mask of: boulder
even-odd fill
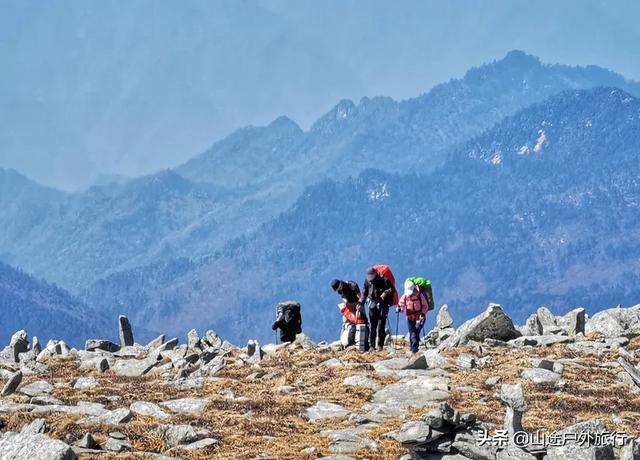
[[[562,332],[562,328],[558,326],[558,322],[556,317],[548,308],[543,306],[536,311],[536,315],[540,324],[542,328],[542,335],[549,335],[556,334]]]
[[[469,353],[461,353],[458,357],[456,361],[456,366],[463,369],[473,369],[478,367],[477,361],[475,356]]]
[[[562,325],[566,327],[568,335],[573,337],[579,334],[585,334],[586,330],[586,314],[584,308],[578,308],[571,311],[562,317],[560,321]]]
[[[86,433],[75,445],[78,447],[85,449],[99,449],[99,445],[91,434],[92,433]]]
[[[621,450],[620,456],[620,460],[640,460],[640,438],[636,438],[632,439],[629,439],[624,445]]]
[[[88,339],[85,344],[85,351],[91,351],[100,350],[109,352],[114,353],[120,350],[120,346],[115,344],[109,340],[103,339]]]
[[[529,368],[523,370],[521,375],[525,379],[529,380],[535,384],[550,385],[554,385],[560,380],[561,376],[553,371],[541,368]]]
[[[187,345],[188,349],[200,349],[201,347],[201,340],[198,334],[196,329],[192,329],[188,332],[187,337]]]
[[[89,376],[90,377],[79,377],[76,381],[73,386],[73,389],[78,390],[85,390],[94,388],[98,386],[98,384],[97,380],[93,377]]]
[[[159,425],[156,430],[164,439],[169,447],[174,447],[193,442],[198,440],[198,434],[192,426],[188,425]]]
[[[44,434],[47,429],[46,424],[44,419],[39,418],[34,420],[30,423],[23,427],[21,431],[22,434]]]
[[[124,408],[120,408],[110,411],[106,411],[102,414],[89,417],[81,420],[79,423],[84,424],[109,424],[116,425],[130,421],[134,414],[128,409]]]
[[[488,338],[500,340],[510,340],[520,336],[520,332],[516,330],[512,321],[504,312],[501,306],[497,304],[490,304],[487,310],[482,314],[464,323],[461,327],[457,329],[454,335],[441,344],[441,346],[450,347],[466,344],[472,340],[481,342]]]
[[[602,460],[615,460],[614,450],[612,446],[590,446],[588,445],[582,446],[577,442],[573,440],[569,440],[566,445],[555,447],[548,447],[546,460],[566,460],[564,459],[587,460],[595,459]],[[602,433],[607,431],[604,423],[600,419],[596,419],[576,424],[558,432],[559,437],[570,434],[580,437],[585,434],[589,434]]]
[[[198,450],[206,448],[211,447],[219,443],[218,439],[208,437],[191,443],[185,444],[180,446],[180,449],[190,451]]]
[[[46,381],[41,380],[39,381],[35,381],[27,385],[25,385],[20,388],[20,392],[27,395],[32,397],[37,396],[48,394],[52,391],[54,387]]]
[[[640,371],[634,366],[623,358],[619,356],[618,362],[621,366],[623,370],[627,373],[629,377],[638,388],[640,388]]]
[[[524,326],[519,329],[523,336],[527,336],[542,335],[543,333],[543,329],[538,317],[537,313],[533,313],[535,314],[530,315],[527,320]]]
[[[150,402],[142,401],[138,401],[130,404],[130,409],[134,414],[144,416],[159,418],[163,419],[168,417],[167,413],[162,410],[157,404]]]
[[[594,315],[587,321],[585,331],[586,335],[597,333],[601,334],[605,337],[632,337],[640,335],[640,304],[630,308],[623,308],[619,307],[605,310],[599,312]]]
[[[441,307],[437,315],[436,320],[436,324],[438,329],[445,329],[453,327],[453,318],[449,312],[448,305],[444,304]]]
[[[118,318],[119,332],[120,346],[123,347],[134,346],[134,338],[130,322],[126,316],[120,315]]]
[[[205,409],[209,402],[208,400],[199,398],[181,398],[183,399],[178,399],[161,402],[160,405],[174,412],[187,414],[194,415],[200,415]]]
[[[71,447],[61,441],[53,439],[43,434],[18,433],[8,432],[0,440],[0,459],[5,460],[75,460],[78,458]]]
[[[349,412],[342,406],[337,404],[324,401],[320,401],[308,408],[303,412],[302,417],[308,421],[313,421],[330,418],[334,418],[346,416]]]
[[[29,345],[28,336],[25,330],[19,330],[12,335],[8,349],[8,356],[12,361],[16,363],[20,361],[19,356],[22,353],[29,351]]]
[[[528,406],[524,397],[524,392],[521,384],[503,384],[501,387],[501,392],[500,396],[502,401],[506,404],[507,408],[504,424],[504,428],[512,437],[516,432],[523,431],[522,422],[522,418],[524,414],[528,409]]]
[[[138,377],[147,374],[158,362],[159,354],[157,355],[153,355],[144,359],[124,359],[116,361],[111,368],[112,371],[118,375],[130,377]]]
[[[355,386],[373,389],[378,390],[381,386],[375,382],[368,377],[364,375],[352,375],[344,379],[343,384],[349,386]]]
[[[13,394],[15,392],[22,381],[23,375],[22,371],[19,370],[11,375],[0,393],[1,396],[5,396]]]

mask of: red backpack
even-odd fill
[[[389,266],[382,264],[374,265],[373,267],[379,275],[387,279],[391,284],[394,288],[393,300],[392,305],[397,305],[399,301],[398,293],[396,287],[395,278]]]

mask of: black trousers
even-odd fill
[[[373,348],[377,346],[381,348],[384,346],[386,331],[386,326],[388,309],[372,308],[370,310],[370,332],[369,339],[370,347]]]

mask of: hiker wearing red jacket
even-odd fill
[[[411,281],[406,279],[404,286],[404,293],[399,302],[397,312],[404,311],[407,317],[407,321],[410,338],[410,346],[412,354],[418,353],[419,346],[420,334],[425,324],[426,315],[429,309],[431,300],[427,291],[422,289]]]

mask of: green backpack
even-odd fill
[[[429,306],[428,311],[434,310],[435,306],[435,302],[433,296],[431,281],[423,277],[410,277],[405,281],[410,281],[417,286],[425,293],[426,291],[429,302]]]

